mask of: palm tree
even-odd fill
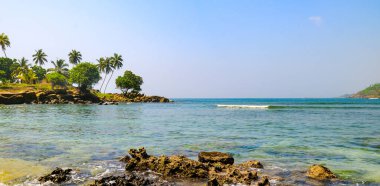
[[[106,88],[107,88],[110,81],[113,75],[114,71],[120,69],[123,65],[123,59],[121,55],[114,53],[114,56],[111,57],[110,60],[112,72],[110,77],[105,87],[104,92],[105,94]]]
[[[2,33],[0,36],[0,44],[6,58],[7,56],[5,51],[6,49],[6,47],[10,47],[10,43],[9,38],[6,34],[5,36],[5,33]]]
[[[43,66],[46,61],[47,63],[47,58],[46,60],[47,55],[41,50],[43,49],[38,49],[40,50],[37,50],[35,54],[31,57],[33,57],[33,60],[37,66],[38,63],[41,67],[42,64]]]
[[[97,65],[99,69],[100,72],[104,72],[105,73],[105,77],[101,85],[100,90],[100,92],[106,79],[108,74],[111,72],[112,68],[111,63],[111,59],[108,57],[101,57],[101,58],[96,61],[98,61],[98,65]]]
[[[69,71],[67,67],[69,66],[66,62],[65,64],[65,60],[61,59],[57,59],[55,62],[53,61],[50,62],[54,65],[54,68],[47,69],[49,70],[47,71],[51,71],[59,73],[67,77],[68,75],[68,71]]]
[[[18,78],[16,79],[24,80],[24,81],[28,78],[26,78],[30,72],[28,71],[30,71],[29,66],[30,68],[30,64],[28,64],[28,60],[27,59],[23,57],[22,59],[21,57],[21,59],[17,61],[17,68],[12,72],[12,76]],[[22,78],[19,77],[24,77],[24,79]]]
[[[35,83],[35,82],[38,78],[36,74],[34,73],[32,69],[26,69],[28,70],[24,72],[20,72],[17,76],[17,78],[21,80],[21,82],[26,82],[24,83],[30,84]]]
[[[74,65],[75,65],[81,62],[82,58],[82,56],[80,52],[75,50],[73,50],[68,54],[69,56],[69,62]]]

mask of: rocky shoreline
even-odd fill
[[[262,186],[277,185],[332,185],[342,183],[348,183],[339,179],[336,175],[323,165],[313,165],[304,172],[302,174],[306,181],[294,181],[290,183],[286,181],[293,175],[283,176],[278,176],[267,174],[263,164],[256,160],[251,160],[238,164],[234,164],[234,158],[229,154],[218,152],[200,152],[198,155],[198,161],[180,155],[164,156],[156,156],[148,155],[144,148],[138,149],[130,149],[127,155],[119,160],[125,164],[125,172],[122,174],[105,176],[87,184],[94,186],[103,186],[107,185],[116,186],[130,186],[151,185],[155,186],[194,185],[221,186],[222,185],[249,185]],[[40,183],[51,182],[57,184],[65,184],[70,183],[70,175],[71,169],[62,170],[58,168],[51,173],[39,178]],[[196,182],[202,184],[192,184]]]
[[[68,90],[60,89],[62,90],[34,91],[27,91],[19,93],[0,93],[0,104],[10,105],[13,104],[93,104],[108,105],[112,105],[116,104],[120,102],[143,102],[145,103],[150,102],[154,102],[167,103],[171,101],[167,98],[158,96],[146,96],[143,94],[138,93],[129,95],[115,94],[108,94],[112,96],[107,97],[98,96],[95,91],[81,92],[78,90]]]

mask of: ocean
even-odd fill
[[[231,153],[237,163],[253,159],[261,161],[266,169],[277,171],[286,176],[296,172],[306,171],[311,164],[323,164],[351,183],[380,183],[380,100],[372,99],[348,99],[342,98],[320,99],[299,99],[174,99],[174,103],[161,104],[157,103],[139,103],[111,105],[0,105],[0,182],[9,184],[24,183],[34,183],[37,176],[56,167],[69,167],[79,171],[74,183],[83,183],[111,173],[123,171],[123,166],[117,160],[126,154],[129,148],[145,147],[150,155],[164,155],[182,154],[196,160],[199,151],[218,151]]]

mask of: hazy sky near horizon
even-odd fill
[[[62,58],[67,60],[69,51],[76,49],[82,52],[83,60],[95,63],[99,57],[110,56],[115,52],[123,55],[125,62],[123,69],[115,73],[113,79],[122,74],[127,68],[144,77],[143,93],[161,95],[173,98],[184,97],[334,97],[354,92],[380,81],[380,0],[313,0],[307,1],[265,0],[191,0],[187,1],[165,0],[160,1],[146,0],[125,1],[119,0],[67,0],[63,1],[53,0],[0,0],[1,9],[0,20],[0,33],[5,32],[11,40],[11,48],[6,49],[8,56],[14,58],[26,57],[31,61],[34,51],[41,48],[48,54],[49,61]],[[114,79],[108,89],[115,92]]]

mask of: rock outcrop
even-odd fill
[[[119,94],[115,93],[111,93],[101,98],[103,102],[125,102],[144,103],[165,103],[172,102],[167,98],[159,96],[148,96],[144,94],[138,93]]]
[[[77,104],[82,104],[99,103],[100,99],[94,94],[90,92],[82,93],[84,92],[65,90],[51,90],[49,91],[29,91],[20,93],[6,94],[0,94],[0,104],[70,104],[68,103]]]
[[[313,178],[319,180],[327,180],[337,178],[337,177],[331,170],[326,167],[322,165],[315,164],[310,167],[309,168],[306,174],[307,174],[308,177]]]
[[[70,174],[72,170],[73,169],[66,169],[64,170],[60,168],[57,168],[49,174],[41,177],[37,180],[39,181],[43,183],[43,182],[47,182],[50,181],[54,183],[59,184],[70,180],[71,178]]]
[[[204,163],[214,163],[231,164],[231,166],[234,162],[234,158],[230,155],[225,153],[219,152],[200,152],[198,155],[198,161]]]
[[[231,155],[219,152],[201,152],[198,157],[202,161],[196,161],[180,155],[166,156],[149,156],[144,148],[139,149],[130,149],[127,156],[126,156],[120,160],[126,163],[126,172],[141,171],[146,171],[150,170],[158,173],[165,177],[187,179],[185,178],[208,179],[208,185],[212,185],[235,184],[240,183],[250,185],[254,184],[265,185],[269,185],[268,177],[260,176],[256,170],[252,170],[252,167],[262,166],[260,162],[254,161],[241,165],[236,166],[232,164],[234,160]]]

